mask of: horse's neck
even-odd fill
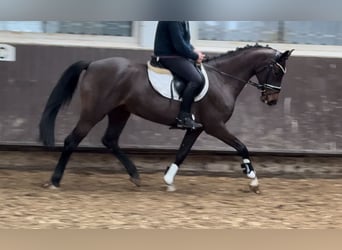
[[[246,80],[250,79],[253,75],[255,66],[255,62],[259,60],[262,55],[263,54],[258,51],[260,50],[252,50],[248,51],[241,51],[241,52],[234,55],[229,58],[225,57],[220,58],[215,61],[214,64],[219,70],[228,74],[234,74],[235,76],[239,76],[244,78],[244,80]]]
[[[224,57],[220,58],[214,62],[213,66],[217,68],[218,70],[227,74],[224,78],[224,83],[225,87],[229,88],[236,96],[240,93],[246,84],[249,79],[255,74],[256,62],[260,61],[263,56],[264,58],[262,51],[257,49],[252,49],[249,51],[242,51],[234,55],[229,58]],[[227,76],[230,75],[231,77]]]

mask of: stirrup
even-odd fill
[[[184,129],[191,129],[195,130],[196,129],[201,128],[204,126],[200,123],[198,123],[194,121],[191,117],[185,117],[182,119],[181,119],[177,117],[176,119],[177,123],[177,125],[176,123],[177,128]]]

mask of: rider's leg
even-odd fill
[[[199,123],[195,122],[192,118],[191,111],[191,107],[194,100],[195,96],[198,91],[199,87],[201,87],[200,85],[194,82],[189,82],[186,87],[183,93],[182,100],[179,113],[177,117],[178,126],[186,128],[189,128],[194,129],[202,127],[203,126]]]
[[[160,61],[163,65],[179,77],[184,80],[187,85],[183,93],[182,100],[179,113],[176,119],[179,127],[188,129],[194,129],[202,127],[201,124],[194,121],[191,114],[191,107],[195,97],[200,91],[204,84],[204,79],[202,75],[194,64],[190,61],[184,58],[178,57],[176,58],[161,58]]]

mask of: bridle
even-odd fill
[[[283,74],[284,76],[286,72],[286,68],[285,68],[279,63],[275,60],[273,62],[267,65],[260,68],[261,69],[256,70],[256,74],[260,73],[265,70],[268,69],[266,80],[266,83],[258,84],[257,88],[263,91],[267,90],[265,89],[274,90],[280,93],[281,88],[280,86],[276,86],[268,83],[270,81],[268,81],[271,75],[272,70],[275,66],[279,67]]]
[[[268,82],[269,79],[271,75],[273,67],[279,67],[283,74],[283,76],[286,72],[286,68],[284,68],[281,64],[276,61],[278,60],[273,60],[272,62],[256,70],[255,73],[256,74],[260,73],[265,70],[268,69],[267,77],[266,79],[266,83],[259,83],[249,80],[248,81],[244,80],[232,75],[219,70],[212,66],[207,64],[205,64],[205,66],[224,76],[237,80],[246,84],[248,84],[255,87],[263,92],[267,90],[272,90],[278,92],[280,92],[281,88],[280,86],[276,86],[269,83]],[[277,52],[276,57],[277,59],[280,55],[280,52]]]

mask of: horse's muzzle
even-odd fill
[[[270,106],[276,105],[277,104],[277,100],[271,100],[273,101],[269,101],[266,103]]]
[[[268,93],[264,92],[263,92],[260,98],[261,100],[261,101],[270,106],[276,105],[278,100],[279,92]]]

